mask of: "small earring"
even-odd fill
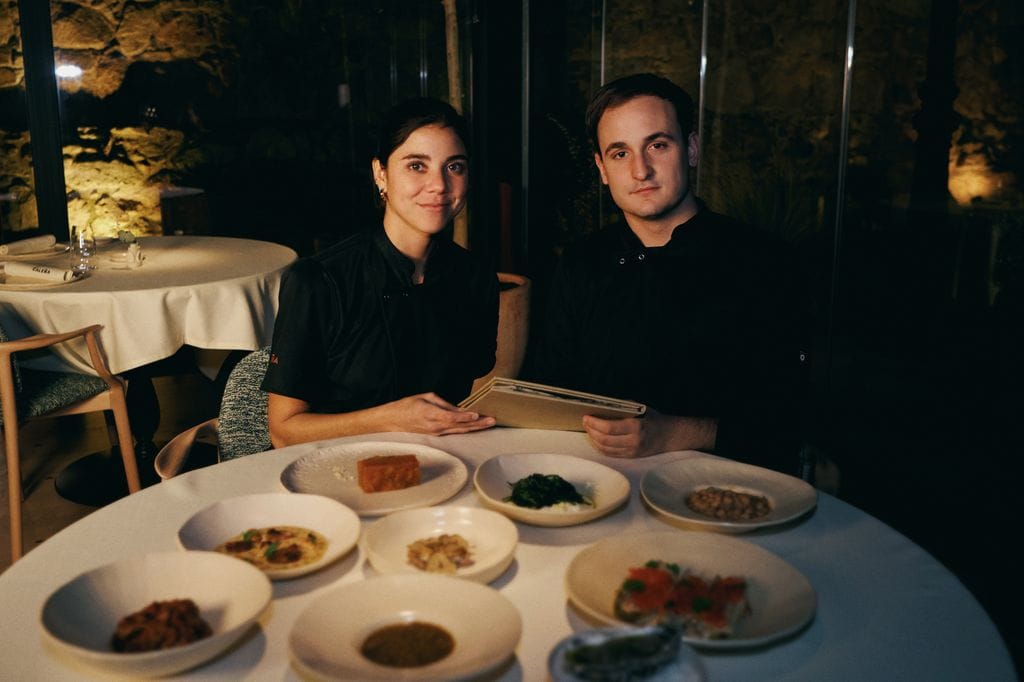
[[[387,193],[384,187],[378,187],[378,191],[380,199],[383,201],[387,201]]]

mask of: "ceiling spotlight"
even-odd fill
[[[79,66],[70,64],[63,64],[56,67],[55,71],[56,77],[67,79],[80,77],[84,71]]]

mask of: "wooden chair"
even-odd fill
[[[140,487],[125,397],[124,382],[110,373],[100,353],[95,334],[102,326],[93,325],[74,331],[56,334],[41,334],[13,341],[8,340],[5,331],[0,327],[0,419],[6,458],[10,520],[12,563],[21,557],[23,550],[21,509],[23,496],[20,463],[18,428],[20,422],[32,419],[102,411],[106,412],[108,431],[112,445],[118,445],[123,459],[129,492],[137,492]],[[67,372],[42,371],[19,367],[15,353],[46,348],[84,336],[92,366],[99,376]],[[110,412],[113,416],[114,428],[110,424]]]
[[[154,468],[161,479],[171,478],[184,470],[195,442],[211,442],[218,446],[218,461],[224,461],[272,449],[267,416],[268,395],[259,388],[268,367],[270,351],[268,346],[245,355],[232,369],[226,381],[219,416],[204,422],[177,435],[160,450],[154,461]]]

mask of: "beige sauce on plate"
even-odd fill
[[[320,559],[327,549],[328,541],[320,534],[307,528],[288,526],[275,526],[271,527],[249,529],[231,538],[214,549],[219,552],[242,559],[265,571],[273,571],[290,569],[310,564]]]

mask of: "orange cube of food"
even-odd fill
[[[358,482],[361,489],[367,493],[399,490],[420,484],[420,470],[418,461],[415,455],[374,456],[357,462]]]

